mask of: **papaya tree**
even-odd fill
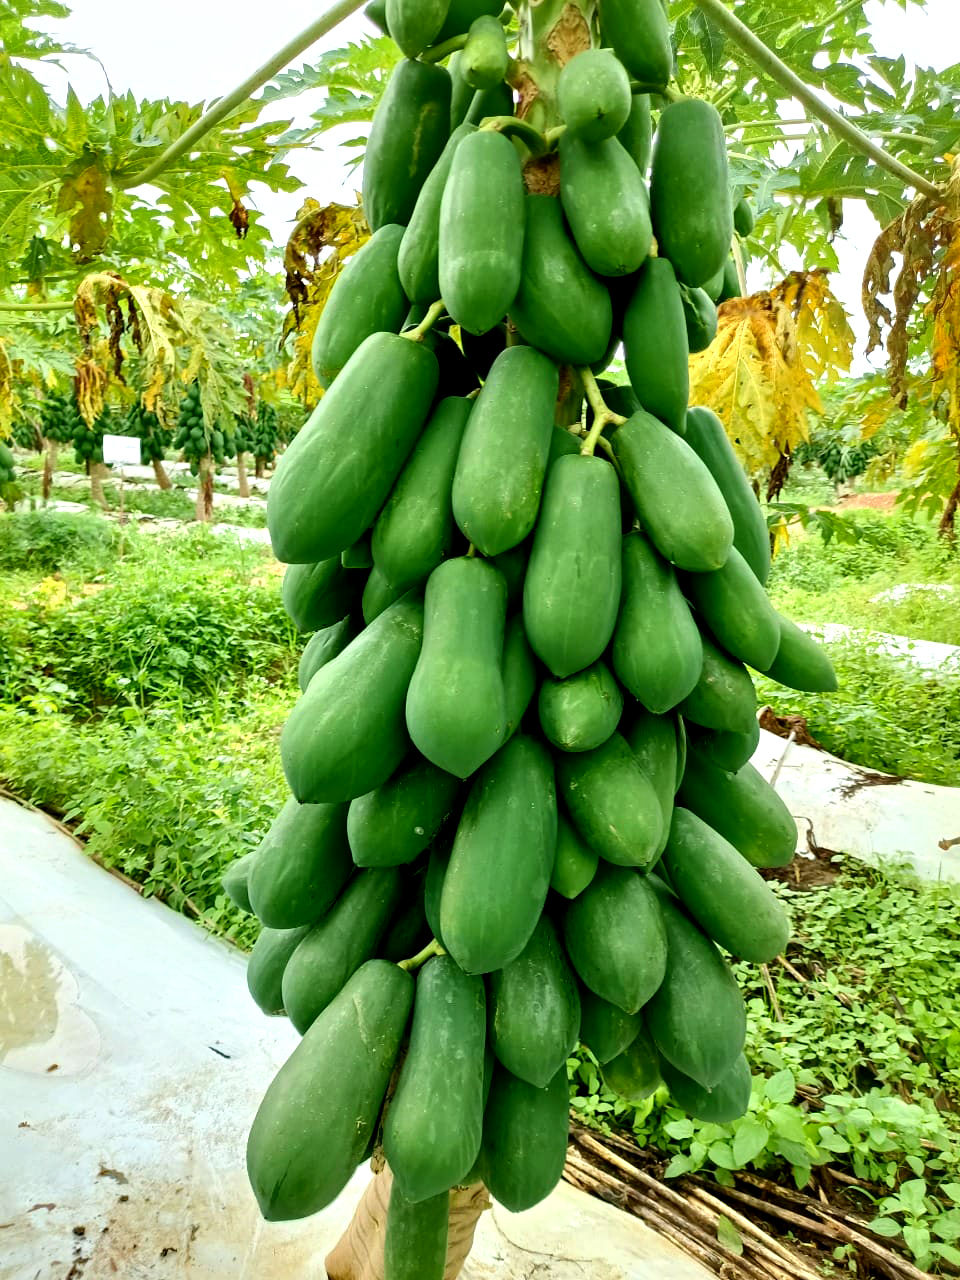
[[[743,1000],[723,952],[763,965],[782,952],[790,925],[757,869],[790,863],[797,826],[774,790],[749,763],[759,736],[751,668],[789,687],[830,692],[837,681],[823,650],[770,604],[768,529],[749,478],[765,466],[775,496],[825,375],[849,364],[850,330],[817,261],[744,298],[745,256],[762,251],[778,216],[803,246],[816,232],[814,169],[831,157],[835,172],[884,216],[915,197],[949,207],[944,118],[931,91],[932,153],[921,170],[828,104],[842,81],[817,72],[817,50],[860,60],[865,52],[863,5],[787,4],[787,15],[815,15],[816,33],[784,21],[776,55],[740,20],[762,6],[700,0],[668,8],[658,0],[540,0],[501,22],[497,5],[390,0],[373,14],[395,45],[387,78],[327,56],[314,77],[331,88],[316,127],[373,113],[363,155],[361,208],[307,207],[287,252],[293,326],[310,307],[309,371],[301,339],[298,371],[318,405],[280,460],[268,494],[268,525],[290,618],[309,639],[279,748],[290,795],[260,847],[229,872],[227,892],[265,925],[250,960],[249,988],[262,1009],[289,1017],[303,1038],[266,1093],[248,1138],[247,1171],[266,1220],[304,1218],[330,1204],[371,1151],[380,1170],[327,1273],[357,1278],[382,1249],[387,1280],[440,1280],[463,1264],[447,1250],[450,1212],[480,1212],[486,1190],[515,1212],[542,1201],[563,1175],[569,1120],[568,1058],[579,1042],[593,1053],[607,1087],[634,1103],[662,1089],[690,1116],[723,1124],[745,1113],[751,1092]],[[790,97],[806,112],[804,189],[738,134]],[[873,67],[842,93],[875,135]],[[827,204],[820,227],[825,245],[840,210]],[[604,377],[620,350],[628,382]],[[278,91],[304,87],[309,71],[278,82]],[[793,52],[810,85],[779,55]]]

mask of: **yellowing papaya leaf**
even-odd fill
[[[709,406],[717,413],[750,474],[772,469],[798,444],[809,437],[808,413],[822,411],[816,383],[850,367],[854,339],[844,310],[829,289],[824,272],[794,272],[772,290],[726,301],[719,309],[718,336],[707,350],[690,357],[691,403]]]
[[[172,425],[177,419],[184,383],[198,381],[207,429],[231,427],[234,414],[243,413],[245,394],[240,358],[230,326],[213,306],[186,297],[176,298],[161,288],[129,283],[113,272],[89,274],[80,284],[75,299],[75,314],[84,349],[76,364],[78,405],[85,419],[91,424],[100,413],[110,375],[122,381],[123,343],[129,341],[140,358],[142,403],[166,425]],[[102,340],[101,311],[109,329],[108,340]]]
[[[345,261],[369,239],[370,232],[361,207],[332,204],[324,207],[310,197],[298,213],[298,220],[285,251],[286,287],[292,305],[284,320],[281,344],[293,335],[291,359],[287,371],[287,385],[292,393],[308,405],[314,405],[323,393],[314,375],[310,357],[313,340],[320,315]]]
[[[11,433],[14,408],[14,369],[8,353],[4,339],[0,336],[0,440],[5,440]]]
[[[944,250],[933,295],[928,310],[933,318],[932,365],[934,397],[945,400],[943,417],[954,434],[960,439],[960,222],[952,221],[952,237]]]
[[[113,198],[107,173],[99,162],[95,162],[66,177],[61,185],[58,197],[57,213],[72,213],[69,225],[70,242],[79,262],[87,262],[101,252],[112,231]]]

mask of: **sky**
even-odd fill
[[[316,0],[275,0],[269,5],[239,0],[168,0],[159,8],[107,0],[74,0],[70,18],[50,25],[61,39],[96,52],[116,92],[131,90],[140,98],[170,97],[196,102],[223,95],[277,49],[316,19],[323,6]],[[927,0],[925,12],[912,4],[906,12],[893,0],[874,0],[868,7],[878,53],[926,66],[943,67],[960,57],[960,17],[957,0]],[[261,210],[276,242],[284,244],[297,209],[307,194],[323,202],[350,200],[357,183],[345,166],[350,157],[329,141],[321,149],[295,154],[290,167],[305,184],[301,192],[275,194],[261,191],[253,203]],[[832,284],[852,317],[861,352],[865,328],[860,309],[860,282],[866,257],[879,228],[867,210],[855,202],[846,202],[844,230],[837,243],[842,268]],[[105,91],[104,71],[90,59],[72,56],[65,65],[80,99],[87,100]],[[374,30],[360,10],[312,47],[305,60]],[[276,116],[306,124],[313,104],[309,94],[277,104]],[[54,72],[49,86],[59,98],[68,76]],[[138,9],[148,15],[142,24],[131,17]],[[767,281],[751,278],[751,287],[762,287]],[[856,367],[865,368],[861,355]]]

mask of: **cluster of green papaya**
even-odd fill
[[[254,455],[257,474],[262,475],[265,469],[273,467],[282,442],[279,418],[276,409],[271,405],[261,400],[258,404],[255,416],[250,423],[250,430],[247,437],[248,442],[247,451]]]
[[[41,405],[41,428],[44,438],[62,444],[72,442],[76,433],[80,415],[72,392],[60,392],[53,390],[46,393]]]
[[[76,463],[85,463],[88,471],[92,463],[103,463],[103,436],[115,430],[112,413],[108,407],[104,406],[103,410],[93,424],[89,424],[77,410],[73,419],[73,434],[72,439]]]
[[[173,440],[173,447],[182,451],[183,458],[189,462],[191,475],[198,476],[202,459],[209,457],[218,465],[223,465],[225,458],[234,454],[234,442],[232,433],[226,434],[218,428],[208,430],[204,417],[199,384],[193,381],[188,387],[180,406],[178,430]]]
[[[0,440],[0,491],[6,486],[12,484],[15,478],[15,460],[13,452],[5,441]]]
[[[330,1203],[377,1142],[395,1174],[386,1236],[388,1280],[442,1276],[449,1188],[480,1178],[505,1206],[519,1211],[544,1198],[562,1175],[568,1130],[567,1059],[579,1041],[593,1052],[611,1089],[634,1101],[662,1086],[692,1115],[723,1122],[744,1112],[750,1095],[743,1001],[725,954],[765,963],[786,945],[788,920],[757,868],[784,866],[795,854],[796,824],[750,760],[759,736],[750,667],[796,688],[835,688],[830,663],[806,634],[775,612],[764,590],[771,553],[764,517],[718,418],[688,404],[689,312],[704,313],[725,290],[734,225],[722,130],[713,107],[690,99],[652,109],[630,83],[666,84],[672,60],[661,0],[600,0],[600,27],[611,48],[579,52],[559,74],[557,145],[502,120],[461,122],[451,104],[460,68],[474,96],[503,88],[502,34],[460,0],[454,25],[443,0],[387,0],[384,23],[404,51],[374,118],[362,180],[372,237],[340,275],[318,325],[312,359],[325,396],[279,462],[268,499],[268,523],[290,617],[309,638],[300,661],[301,696],[282,731],[281,756],[291,795],[261,845],[229,869],[225,889],[264,925],[248,964],[249,989],[266,1013],[285,1013],[304,1037],[267,1091],[248,1138],[248,1175],[267,1219],[307,1216]],[[470,31],[454,73],[417,55],[457,31]],[[630,386],[596,381],[622,342]],[[541,190],[553,162],[558,193]]]
[[[172,442],[173,432],[169,429],[162,426],[156,414],[146,410],[138,399],[129,410],[126,418],[124,434],[140,438],[140,456],[142,465],[147,465],[164,460],[166,450]]]

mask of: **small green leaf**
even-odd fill
[[[739,1125],[734,1133],[733,1146],[733,1154],[736,1164],[741,1167],[753,1161],[765,1148],[768,1140],[768,1131],[765,1126],[755,1121],[746,1121]]]
[[[717,1221],[717,1238],[722,1247],[728,1251],[738,1256],[743,1254],[743,1242],[740,1233],[731,1221],[721,1214]]]
[[[878,1217],[868,1224],[870,1230],[879,1235],[886,1237],[895,1237],[899,1235],[901,1231],[901,1225],[895,1220],[888,1217]]]
[[[764,1085],[764,1096],[770,1101],[776,1103],[786,1103],[791,1101],[795,1095],[796,1087],[794,1073],[786,1068],[767,1079]]]

